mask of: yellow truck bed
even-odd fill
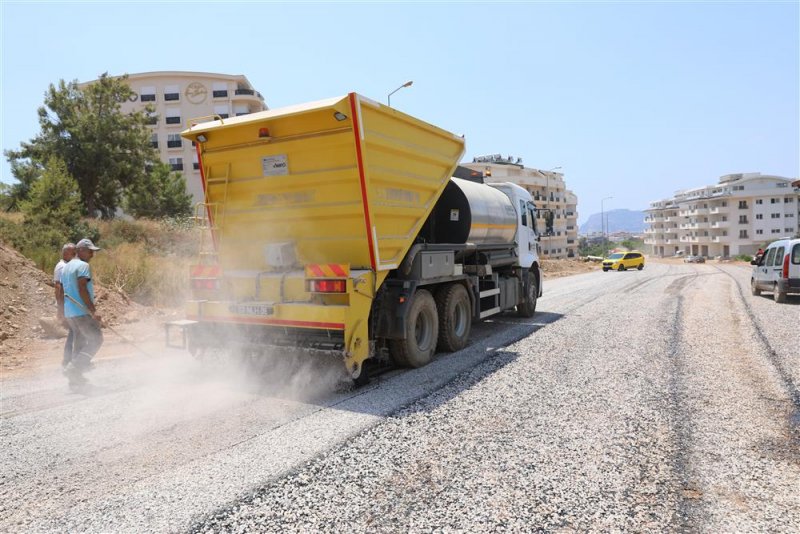
[[[206,198],[205,210],[212,229],[216,258],[194,269],[210,281],[188,305],[187,316],[200,322],[341,331],[347,369],[357,377],[363,360],[369,357],[368,320],[373,298],[389,271],[396,268],[409,249],[464,153],[463,138],[351,92],[346,96],[193,125],[181,135],[196,143]],[[309,283],[314,280],[343,280],[336,293],[328,293]]]

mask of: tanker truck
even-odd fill
[[[485,183],[480,174],[458,166],[466,146],[463,138],[352,92],[346,96],[225,119],[216,116],[199,119],[180,135],[195,144],[206,201],[198,205],[198,217],[208,226],[198,263],[190,268],[192,299],[187,302],[186,319],[170,325],[182,329],[182,344],[195,356],[211,349],[234,349],[256,354],[276,346],[294,346],[338,354],[350,376],[358,382],[366,359],[389,357],[401,366],[419,367],[428,363],[436,351],[457,351],[468,344],[472,322],[511,310],[531,318],[543,289],[537,249],[536,208],[528,191],[512,183]]]

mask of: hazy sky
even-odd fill
[[[526,165],[544,169],[561,166],[569,187],[578,194],[580,221],[600,210],[600,198],[613,196],[605,208],[644,209],[649,201],[673,195],[674,190],[715,183],[721,174],[756,171],[792,177],[800,176],[800,11],[798,2],[534,3],[278,3],[244,2],[16,3],[2,0],[2,149],[16,148],[39,131],[36,111],[49,84],[61,79],[87,81],[106,71],[115,74],[163,70],[203,71],[246,75],[272,108],[354,92],[385,102],[386,94],[408,80],[415,83],[391,97],[395,108],[467,137],[467,161],[475,155],[497,153],[522,157]],[[3,157],[0,181],[14,181]]]

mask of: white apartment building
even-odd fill
[[[121,111],[126,113],[142,110],[149,104],[155,108],[151,121],[151,144],[159,150],[162,161],[171,165],[173,170],[182,172],[186,180],[188,192],[193,196],[194,202],[203,202],[204,198],[196,150],[191,143],[180,138],[180,132],[187,128],[190,120],[201,117],[211,120],[211,116],[217,115],[223,119],[230,117],[252,113],[268,109],[263,97],[252,85],[244,75],[233,75],[199,72],[175,71],[158,71],[128,75],[128,82],[135,94],[121,106]]]
[[[505,157],[498,155],[473,157],[473,163],[462,163],[462,166],[484,173],[486,182],[511,182],[523,187],[531,193],[537,208],[552,209],[554,214],[554,236],[542,237],[539,244],[542,256],[548,258],[578,257],[577,197],[572,191],[567,190],[563,173],[523,167],[521,158]],[[539,231],[544,231],[544,220],[539,220]]]
[[[651,202],[646,216],[645,243],[650,253],[660,256],[671,256],[679,252],[710,257],[731,257],[743,254],[752,255],[767,243],[782,237],[797,235],[800,231],[800,187],[793,186],[792,179],[758,173],[740,173],[722,176],[718,184],[677,192],[673,198]]]

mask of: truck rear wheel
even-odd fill
[[[415,368],[424,366],[430,362],[432,357],[435,352],[438,339],[438,321],[436,305],[433,297],[429,291],[423,289],[417,291],[411,304],[406,325],[406,339],[390,340],[390,352],[396,364]]]
[[[471,328],[472,310],[469,295],[463,285],[456,283],[444,286],[437,292],[436,301],[439,321],[438,350],[453,352],[463,349],[467,344]]]
[[[530,272],[527,273],[528,278],[527,291],[524,295],[521,303],[517,305],[517,312],[519,316],[529,318],[534,316],[538,295],[538,288],[535,275]]]

